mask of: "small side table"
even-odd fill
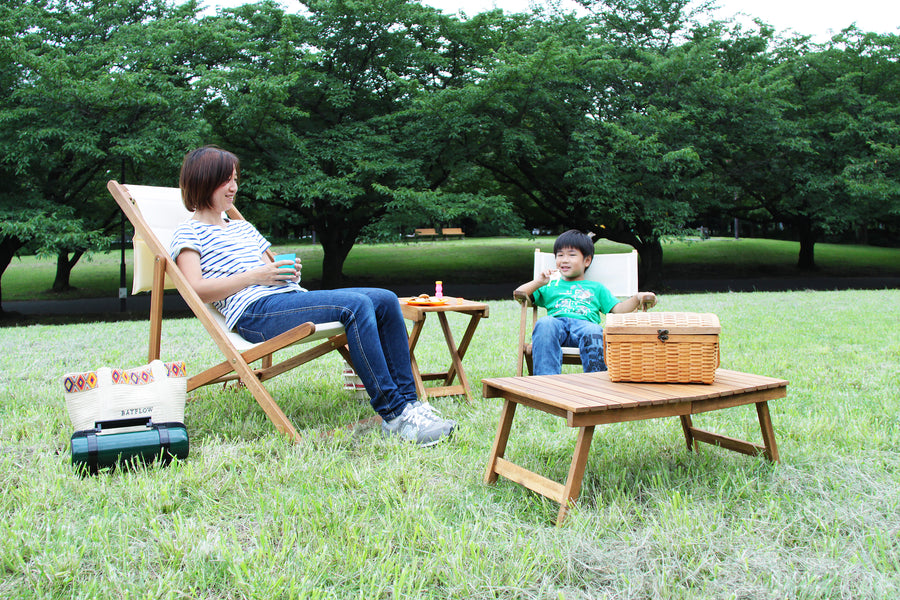
[[[488,305],[459,298],[444,296],[445,304],[427,305],[408,304],[413,298],[400,298],[401,309],[404,318],[413,322],[413,326],[409,336],[409,346],[412,370],[418,394],[422,397],[428,398],[455,395],[464,395],[467,401],[471,403],[472,395],[468,380],[462,365],[462,360],[468,348],[480,320],[489,316]],[[437,313],[451,360],[451,364],[446,372],[421,373],[415,357],[415,350],[428,313]],[[455,342],[446,315],[449,311],[468,314],[470,319],[458,346]],[[425,387],[424,381],[443,381],[442,385]],[[452,384],[457,377],[460,383]]]

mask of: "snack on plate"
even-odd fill
[[[430,301],[431,297],[427,294],[423,293],[424,294],[420,294],[417,298],[417,300],[422,301]]]

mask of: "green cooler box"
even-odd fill
[[[164,463],[170,462],[172,458],[184,459],[188,457],[189,443],[186,427],[181,422],[152,423],[149,417],[97,422],[94,429],[77,431],[71,437],[72,464],[93,474],[98,472],[100,468],[123,466],[134,460],[144,462],[160,460]]]

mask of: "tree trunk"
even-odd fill
[[[661,240],[657,237],[648,236],[644,238],[639,237],[624,225],[624,221],[620,220],[616,227],[608,229],[603,229],[600,235],[605,238],[615,242],[629,245],[638,251],[639,259],[638,285],[640,290],[651,290],[661,282],[663,265],[663,251]]]
[[[640,290],[652,290],[658,286],[662,279],[663,265],[663,250],[660,239],[656,238],[648,242],[642,244],[638,247],[639,261],[638,284]]]
[[[57,259],[57,266],[55,278],[52,288],[53,292],[63,292],[73,289],[70,283],[71,272],[74,267],[83,254],[82,250],[75,252],[70,259],[67,251],[58,252]]]
[[[814,249],[816,241],[816,234],[809,219],[805,218],[801,218],[797,223],[797,228],[799,237],[800,247],[797,266],[800,270],[809,271],[816,269],[814,257]]]
[[[340,233],[336,234],[328,230],[317,227],[319,234],[319,240],[323,248],[322,274],[321,289],[333,289],[341,287],[344,280],[342,269],[352,244],[348,248]]]
[[[15,254],[24,244],[24,242],[16,238],[5,236],[0,240],[0,281],[2,281],[2,276]],[[0,286],[0,317],[2,317],[5,313],[2,307],[2,286]]]
[[[329,246],[323,243],[323,248],[324,252],[322,266],[322,272],[321,289],[333,289],[341,287],[343,280],[342,268],[346,258],[346,254],[341,253],[339,250],[329,249]]]

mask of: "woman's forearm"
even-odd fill
[[[177,265],[203,302],[208,303],[224,299],[251,285],[284,285],[288,281],[296,278],[296,270],[279,269],[268,258],[263,258],[263,264],[255,269],[218,278],[204,278],[200,265],[200,255],[195,251],[186,249],[181,251],[176,260]]]

